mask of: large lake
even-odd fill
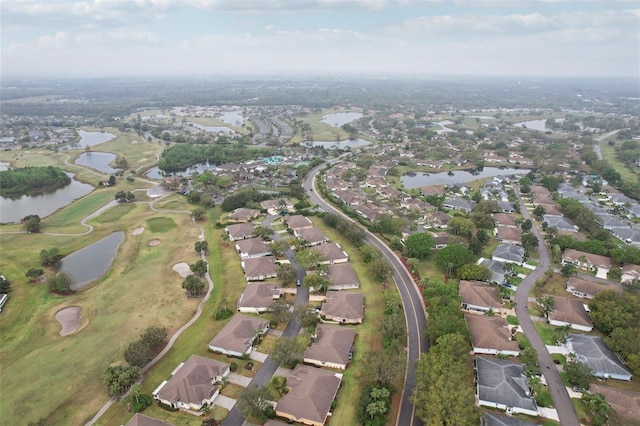
[[[452,172],[451,176],[449,172],[429,173],[423,173],[419,172],[414,175],[405,174],[401,177],[401,181],[404,186],[409,189],[416,188],[428,185],[449,184],[453,184],[469,182],[477,179],[504,175],[506,176],[515,174],[524,175],[531,171],[527,169],[485,167],[481,172],[473,172],[460,170]]]
[[[531,120],[523,122],[516,123],[512,124],[516,127],[525,128],[544,132],[552,132],[555,130],[546,127],[546,119],[540,119],[538,120]],[[561,118],[555,120],[556,122],[561,123],[565,120]]]
[[[103,173],[108,174],[114,174],[120,170],[112,168],[109,164],[113,162],[117,157],[115,154],[103,152],[84,152],[75,160],[75,164],[91,168]]]
[[[111,140],[115,138],[114,134],[103,132],[88,132],[83,130],[79,130],[78,133],[81,137],[81,139],[78,143],[74,144],[67,145],[62,147],[62,149],[83,149],[87,146],[93,147],[94,146]]]
[[[359,139],[351,140],[349,139],[341,141],[308,141],[304,142],[305,145],[310,146],[317,147],[321,147],[325,149],[342,149],[351,148],[351,149],[369,145],[373,142],[364,139],[358,138]]]
[[[18,223],[24,217],[32,214],[36,214],[43,218],[68,205],[75,200],[88,194],[93,190],[93,186],[88,184],[77,181],[73,177],[71,183],[63,188],[57,190],[53,192],[36,195],[25,195],[17,199],[12,199],[0,197],[0,223]]]
[[[109,269],[113,260],[117,253],[119,247],[124,240],[125,236],[124,232],[120,231],[111,234],[63,258],[61,262],[59,271],[69,273],[72,277],[74,282],[71,289],[77,290],[85,286],[104,275]]]
[[[321,121],[330,125],[334,127],[340,127],[345,124],[363,117],[363,114],[358,112],[342,112],[340,113],[336,113],[325,115]]]
[[[208,126],[193,122],[187,122],[187,124],[191,126],[206,131],[204,132],[217,133],[226,133],[233,134],[234,130],[228,127],[216,126]]]

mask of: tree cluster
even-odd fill
[[[37,215],[28,215],[21,219],[21,221],[24,230],[29,233],[36,233],[40,232],[40,228],[41,218]]]
[[[138,367],[142,368],[150,362],[164,343],[167,336],[167,328],[156,326],[151,326],[145,330],[140,336],[139,339],[128,345],[124,353],[124,357],[128,364],[133,367]]]
[[[228,145],[209,145],[186,143],[188,144],[176,144],[163,151],[157,166],[165,172],[169,172],[183,170],[190,166],[199,162],[209,161],[218,164],[230,162],[242,162],[246,160],[263,157],[271,155],[271,150],[263,148],[249,148],[240,144]]]
[[[324,223],[332,227],[357,247],[359,247],[363,245],[366,239],[366,232],[361,227],[354,224],[354,223],[334,214],[324,214],[323,219]]]
[[[189,297],[199,297],[206,293],[205,284],[202,279],[195,275],[189,275],[183,280],[182,287],[186,290]]]
[[[123,191],[118,191],[115,195],[115,200],[119,203],[130,203],[134,201],[135,199],[135,195],[130,191],[127,192]]]
[[[61,188],[71,183],[71,179],[61,168],[50,166],[42,167],[30,167],[0,171],[0,195],[6,197],[19,197],[23,195],[36,192],[48,191]]]
[[[107,385],[110,395],[121,395],[128,391],[129,388],[137,381],[140,376],[140,368],[135,366],[123,366],[120,365],[108,367],[103,374],[103,382]]]
[[[358,419],[360,423],[365,426],[383,426],[387,424],[387,419],[391,406],[391,400],[392,390],[387,387],[370,385],[364,389],[358,409]]]
[[[251,204],[257,204],[270,198],[270,195],[261,193],[254,188],[246,189],[229,195],[225,197],[221,205],[221,209],[226,212],[229,212],[241,207],[246,207]],[[255,206],[259,209],[261,207]]]
[[[468,335],[468,328],[463,315],[460,310],[460,299],[458,293],[458,285],[452,282],[447,283],[437,279],[424,278],[422,282],[424,289],[423,293],[427,307],[426,308],[429,318],[425,332],[431,342],[435,342],[444,335],[456,333],[466,336]]]
[[[74,280],[70,274],[66,272],[61,272],[56,275],[50,278],[48,282],[49,290],[57,294],[63,295],[67,295],[73,293],[72,285],[74,284]]]

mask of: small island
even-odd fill
[[[30,167],[0,171],[0,195],[6,197],[19,197],[23,195],[56,190],[62,188],[71,183],[71,179],[60,167],[47,166],[42,167]]]

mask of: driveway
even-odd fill
[[[538,352],[538,363],[546,380],[551,395],[555,404],[560,424],[564,426],[580,426],[578,418],[560,375],[545,345],[542,341],[535,328],[531,317],[528,311],[527,304],[530,291],[537,280],[542,277],[551,264],[548,248],[533,219],[524,204],[518,191],[516,191],[520,205],[522,216],[526,219],[531,219],[534,224],[531,231],[538,239],[539,265],[520,284],[517,289],[515,298],[516,306],[516,314],[521,327],[533,348]]]

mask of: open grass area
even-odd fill
[[[348,138],[349,134],[339,127],[334,127],[326,123],[322,122],[323,116],[329,114],[334,113],[337,111],[328,110],[318,113],[312,113],[301,118],[301,120],[310,124],[313,135],[313,139],[316,141],[329,141],[344,140]]]
[[[130,231],[156,215],[147,207],[137,206],[136,215],[124,215],[120,220],[97,225],[93,232],[85,236],[57,236],[38,234],[0,234],[0,244],[13,250],[4,250],[0,262],[0,269],[12,282],[11,304],[3,312],[0,337],[1,375],[4,392],[0,404],[3,420],[8,424],[22,424],[44,418],[51,424],[84,424],[108,399],[106,388],[102,382],[102,373],[107,366],[123,362],[123,350],[148,326],[161,324],[173,332],[193,314],[197,301],[185,298],[179,275],[170,269],[178,261],[196,261],[193,245],[198,233],[187,214],[176,214],[171,218],[178,226],[166,234],[166,239],[158,246],[150,248],[148,235],[131,236]],[[30,267],[39,266],[39,249],[58,247],[61,253],[70,253],[116,230],[125,231],[126,237],[108,275],[86,289],[68,297],[51,295],[44,285],[29,285],[23,273]],[[58,310],[71,304],[82,307],[83,321],[78,332],[65,338],[59,335],[60,327],[53,317]]]
[[[176,223],[172,218],[168,217],[155,217],[146,221],[146,225],[147,225],[150,232],[155,233],[164,233],[176,228]]]
[[[277,337],[272,335],[266,334],[257,348],[257,351],[263,353],[271,353],[273,350],[278,339]]]
[[[122,204],[111,208],[104,212],[93,220],[98,223],[110,223],[118,221],[122,219],[126,215],[136,209],[137,206],[134,204]]]
[[[636,167],[635,172],[617,159],[616,156],[615,147],[609,146],[606,142],[601,142],[600,146],[602,154],[604,160],[608,161],[611,166],[622,176],[623,180],[631,182],[637,182],[639,174]]]
[[[540,297],[544,295],[550,295],[566,297],[574,297],[565,290],[565,285],[568,280],[568,278],[558,273],[554,273],[551,277],[547,278],[545,274],[541,279],[542,280],[548,279],[542,288],[538,289],[534,286],[533,296]]]
[[[554,345],[556,344],[554,336],[555,327],[543,322],[535,321],[534,325],[542,341],[547,345]]]

